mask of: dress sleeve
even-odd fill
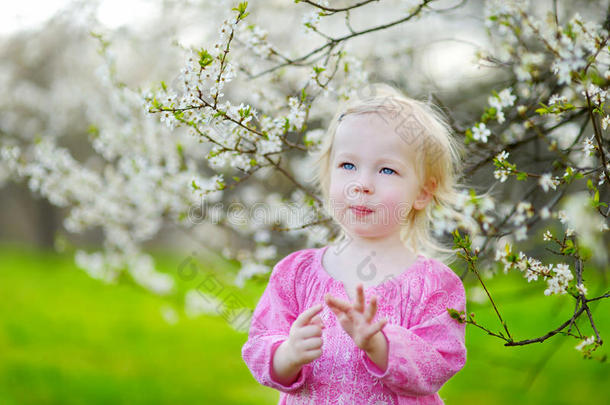
[[[360,350],[360,357],[367,371],[379,379],[390,389],[400,395],[409,396],[424,396],[434,394],[455,374],[462,369],[466,362],[465,329],[466,324],[458,322],[449,315],[447,308],[452,308],[458,311],[465,311],[465,291],[460,278],[445,264],[438,262],[435,266],[440,270],[432,275],[431,291],[423,301],[423,307],[419,322],[408,328],[402,325],[386,323],[382,331],[388,343],[388,365],[385,371],[378,367],[368,356],[364,350]]]
[[[287,393],[294,391],[300,387],[311,372],[311,364],[304,365],[295,380],[289,387],[276,381],[272,372],[272,360],[275,352],[279,345],[288,338],[292,323],[299,316],[295,290],[295,275],[299,267],[303,262],[304,251],[298,251],[292,253],[281,260],[274,266],[267,285],[252,315],[248,338],[242,348],[242,357],[255,379],[261,384]]]

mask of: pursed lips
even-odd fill
[[[373,212],[373,210],[365,206],[351,206],[350,209],[360,213],[366,213]]]

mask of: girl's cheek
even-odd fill
[[[329,189],[329,193],[334,196],[338,198],[345,198],[347,192],[346,188],[350,181],[344,177],[346,176],[337,175],[332,177]]]
[[[332,182],[330,185],[329,192],[329,196],[331,200],[332,201],[337,202],[341,201],[345,199],[342,192],[343,187],[342,186],[339,182]]]
[[[404,192],[397,189],[391,189],[388,193],[384,193],[383,197],[381,198],[381,202],[388,210],[392,212],[400,208],[404,208],[408,203],[407,197]]]
[[[383,190],[382,194],[380,196],[381,199],[389,202],[394,201],[399,201],[403,200],[407,197],[407,193],[405,191],[404,185],[400,184],[386,184],[378,190],[381,192]]]

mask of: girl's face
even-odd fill
[[[411,149],[418,143],[408,144],[395,132],[392,121],[381,114],[373,113],[347,115],[339,125],[336,131],[331,159],[329,196],[332,215],[351,236],[374,239],[399,236],[401,222],[403,225],[411,209],[422,209],[432,196],[426,191],[420,191],[420,185],[415,173]]]

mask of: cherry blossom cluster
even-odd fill
[[[513,253],[510,243],[506,243],[503,248],[497,248],[495,256],[495,260],[500,262],[503,266],[505,274],[514,269],[522,272],[527,281],[538,280],[539,276],[545,278],[547,282],[547,287],[544,291],[544,295],[567,294],[569,286],[574,277],[569,265],[564,263],[544,265],[540,260],[527,256],[521,251],[517,254]],[[587,293],[586,287],[580,282],[576,287],[579,292],[584,295]]]

